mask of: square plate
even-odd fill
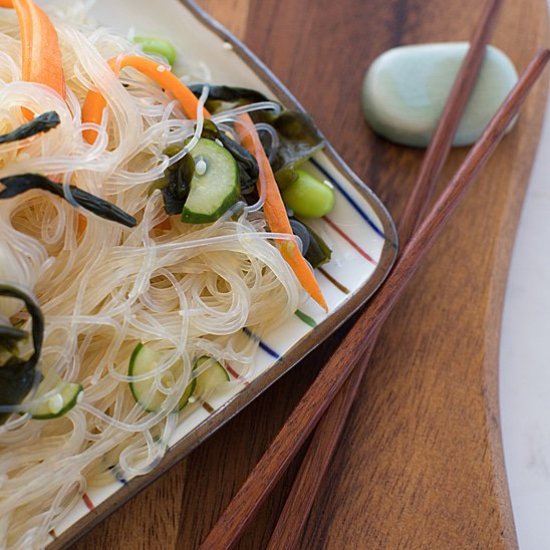
[[[367,300],[383,281],[394,261],[397,253],[397,233],[391,217],[379,200],[344,163],[329,144],[309,162],[307,169],[318,176],[331,182],[337,192],[334,211],[313,226],[333,247],[333,258],[317,275],[329,307],[328,315],[310,301],[288,323],[265,336],[260,343],[255,371],[245,380],[236,379],[228,390],[212,396],[204,406],[197,405],[185,415],[170,442],[170,447],[162,462],[148,475],[124,480],[113,467],[113,483],[98,489],[90,489],[52,534],[49,548],[59,548],[73,541],[171,467],[243,408],[325,339]],[[255,88],[291,109],[303,110],[294,97],[264,65],[240,42],[190,1],[158,0],[154,3],[141,0],[97,0],[91,12],[98,22],[126,35],[131,27],[140,35],[159,35],[167,38],[189,58],[204,62],[211,74],[211,82]]]

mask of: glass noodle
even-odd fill
[[[0,202],[0,257],[11,259],[0,267],[0,278],[32,288],[42,308],[47,324],[41,366],[44,372],[54,370],[65,380],[84,385],[83,401],[62,418],[50,421],[32,421],[29,414],[13,415],[0,429],[0,548],[42,548],[47,542],[48,533],[68,515],[87,487],[115,481],[111,470],[114,465],[126,479],[146,473],[160,461],[179,423],[199,405],[190,403],[180,414],[173,414],[191,378],[195,358],[206,354],[229,364],[244,378],[253,372],[258,342],[242,333],[245,326],[260,336],[285,320],[297,309],[303,296],[295,277],[274,246],[273,239],[289,239],[288,235],[268,234],[261,208],[266,197],[264,188],[256,205],[239,204],[212,225],[188,225],[171,216],[171,230],[162,225],[167,218],[160,191],[151,192],[151,184],[195,146],[203,126],[202,107],[208,96],[208,85],[203,88],[196,120],[187,120],[176,102],[151,81],[132,69],[125,69],[117,78],[105,61],[122,53],[141,53],[137,46],[105,29],[87,25],[84,4],[73,3],[70,12],[72,19],[53,18],[60,40],[68,92],[66,102],[45,86],[21,81],[21,42],[15,15],[9,10],[0,11],[0,132],[8,132],[22,123],[21,106],[38,113],[56,111],[62,121],[56,130],[20,142],[0,145],[0,178],[29,172],[43,174],[62,182],[70,199],[69,183],[112,202],[139,220],[133,230],[102,220],[48,194],[34,191]],[[160,352],[161,361],[150,373],[153,389],[166,397],[158,412],[147,412],[134,400],[127,383],[148,377],[128,375],[129,358],[139,341]],[[81,123],[81,107],[88,90],[98,89],[109,103],[101,124]],[[241,113],[257,109],[279,110],[278,104],[267,102],[216,114],[214,121],[234,134]],[[25,315],[0,301],[0,314],[28,324]],[[200,81],[201,59],[196,61],[184,81]],[[86,128],[97,131],[97,140],[91,146],[81,136]],[[169,145],[186,143],[179,153],[170,157],[163,152]],[[52,394],[28,396],[34,404],[46,401]],[[10,409],[25,413],[30,403]]]

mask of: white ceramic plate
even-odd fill
[[[261,341],[254,373],[245,381],[235,378],[229,389],[211,397],[207,403],[188,408],[170,444],[170,448],[163,462],[150,474],[134,479],[125,479],[117,471],[116,465],[112,465],[113,481],[110,485],[84,493],[81,500],[64,521],[51,532],[51,548],[58,548],[71,542],[178,461],[263,391],[329,335],[369,298],[386,276],[396,256],[397,238],[395,227],[389,215],[378,199],[344,164],[332,148],[328,146],[309,163],[308,169],[331,182],[336,187],[336,203],[334,211],[315,225],[315,229],[328,241],[333,249],[333,260],[317,275],[330,310],[326,315],[314,303],[307,303],[290,322],[269,334]],[[125,35],[132,29],[139,35],[161,35],[171,40],[181,52],[195,63],[203,62],[209,67],[211,82],[254,88],[279,101],[289,108],[301,109],[297,102],[275,77],[241,44],[190,2],[173,0],[97,0],[92,12],[98,21]]]

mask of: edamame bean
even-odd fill
[[[300,169],[295,171],[296,179],[286,186],[282,193],[283,199],[287,207],[294,211],[295,215],[310,218],[319,218],[329,213],[332,209],[334,205],[334,192],[331,186],[327,183],[320,181],[308,173]]]
[[[169,41],[154,37],[143,37],[139,36],[134,38],[134,42],[141,45],[143,51],[147,53],[158,54],[165,58],[170,65],[174,64],[177,55],[174,46]]]

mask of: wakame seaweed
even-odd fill
[[[176,215],[181,213],[190,191],[190,183],[193,177],[195,170],[195,163],[191,155],[187,154],[179,161],[168,168],[165,172],[165,182],[161,189],[163,197],[165,210],[168,215]]]
[[[9,325],[0,327],[0,351],[5,351],[4,357],[8,357],[0,367],[0,406],[13,406],[21,403],[31,390],[37,379],[36,367],[40,357],[44,336],[44,319],[40,308],[35,299],[17,287],[0,282],[0,297],[17,299],[23,301],[32,321],[32,336],[33,352],[29,359],[23,359],[14,354],[14,344],[28,337],[27,333]],[[10,413],[0,413],[0,423],[4,422],[8,417]]]
[[[290,218],[289,221],[293,234],[299,238],[302,244],[302,255],[306,256],[311,244],[311,240],[312,238],[309,229],[302,223],[296,219]]]
[[[273,160],[271,162],[274,172],[293,168],[302,163],[310,157],[324,146],[324,138],[317,129],[311,117],[305,113],[293,111],[284,111],[270,123],[277,132],[280,142],[276,151],[272,154],[268,153]]]
[[[205,106],[209,112],[214,113],[237,106],[265,101],[269,99],[258,91],[246,88],[225,86],[226,85],[209,85],[209,90],[208,97]],[[188,87],[198,98],[201,95],[205,84],[194,84]]]
[[[259,174],[259,167],[256,158],[238,143],[230,138],[222,132],[219,136],[219,140],[235,159],[237,163],[239,171],[241,192],[244,196],[255,192]]]
[[[290,223],[294,234],[300,238],[302,242],[302,254],[314,269],[330,261],[332,253],[332,251],[322,238],[312,229],[304,223],[294,218],[290,218]]]
[[[18,342],[26,338],[29,335],[25,332],[12,326],[6,321],[0,321],[0,349],[4,349],[10,351],[16,348]]]
[[[14,130],[6,134],[0,135],[0,144],[3,144],[17,141],[31,137],[39,133],[44,133],[56,127],[60,124],[60,119],[58,114],[54,111],[49,111],[38,116],[32,120],[20,126]]]
[[[8,199],[29,191],[35,189],[46,191],[66,200],[63,185],[53,181],[46,177],[39,174],[29,173],[25,174],[0,178],[0,184],[4,185],[5,189],[0,192],[0,199]],[[83,208],[105,219],[119,223],[128,227],[134,227],[137,223],[135,218],[113,204],[89,193],[74,186],[70,186],[70,191],[73,199]]]
[[[250,113],[251,118],[256,122],[261,122],[269,124],[275,129],[279,137],[279,143],[275,146],[271,143],[267,143],[262,138],[262,143],[270,160],[274,172],[286,169],[294,168],[309,158],[324,146],[324,138],[318,130],[311,116],[301,111],[284,110],[277,115],[267,109]],[[269,100],[262,93],[245,88],[211,85],[206,106],[212,113],[219,112],[237,106]],[[197,97],[201,95],[204,84],[197,84],[190,87]]]
[[[305,257],[307,259],[314,269],[329,262],[332,255],[332,251],[322,238],[314,231],[311,228],[307,227],[312,237],[308,251]]]

